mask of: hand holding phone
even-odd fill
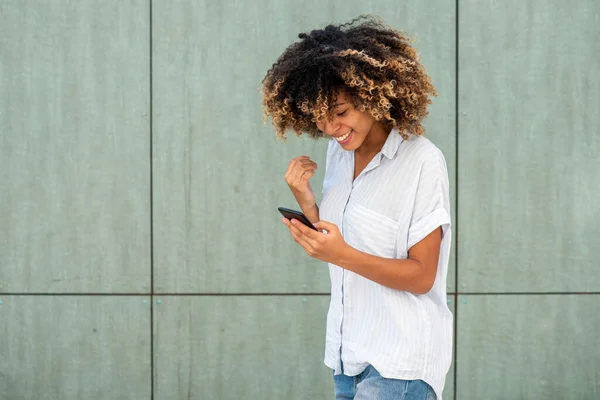
[[[286,218],[290,220],[291,222],[291,219],[295,219],[299,221],[308,227],[316,231],[318,231],[308,219],[302,212],[282,207],[278,207],[279,212]]]

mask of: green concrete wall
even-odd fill
[[[600,251],[600,46],[600,1],[587,0],[571,3],[560,0],[356,1],[340,2],[271,0],[237,1],[0,0],[0,326],[0,399],[333,399],[332,375],[322,363],[329,283],[326,265],[310,259],[290,238],[276,210],[277,206],[296,207],[282,176],[290,158],[307,153],[321,165],[312,186],[320,194],[326,143],[292,136],[285,144],[275,139],[272,128],[262,122],[259,83],[270,65],[298,33],[332,22],[344,22],[366,12],[381,15],[388,23],[413,35],[425,65],[439,91],[425,125],[429,137],[443,150],[449,165],[455,234],[448,283],[448,302],[456,317],[455,359],[448,377],[443,399],[600,399],[600,275],[597,255]]]

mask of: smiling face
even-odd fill
[[[371,147],[372,144],[385,142],[388,133],[382,123],[377,121],[369,112],[359,110],[355,107],[346,93],[342,92],[338,94],[334,105],[333,120],[317,122],[317,128],[327,135],[335,139],[344,149],[349,151]]]

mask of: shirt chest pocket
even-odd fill
[[[372,255],[388,258],[395,258],[396,244],[399,227],[399,223],[384,215],[369,209],[357,203],[350,202],[347,207],[343,219],[343,235],[346,242],[357,249]]]

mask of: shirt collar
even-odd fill
[[[389,134],[387,138],[381,151],[382,154],[389,159],[393,159],[395,156],[400,145],[404,140],[402,136],[401,136],[396,128],[393,128]]]

